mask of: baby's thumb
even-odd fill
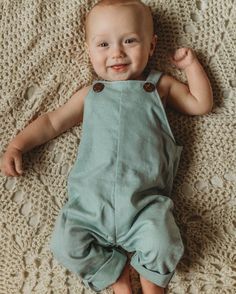
[[[15,160],[15,168],[17,173],[19,174],[23,174],[22,161],[22,160],[23,159],[19,158]]]
[[[172,56],[173,61],[177,61],[176,62],[180,61],[186,57],[187,53],[187,52],[186,48],[180,48],[176,50]]]

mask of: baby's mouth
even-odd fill
[[[116,71],[121,71],[125,70],[128,66],[128,64],[117,64],[113,65],[110,67]]]

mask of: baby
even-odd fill
[[[95,291],[99,291],[111,285],[116,294],[125,294],[132,293],[126,252],[132,252],[131,264],[139,274],[143,293],[148,294],[164,293],[164,289],[168,284],[183,253],[183,246],[179,231],[172,214],[173,204],[170,195],[174,177],[177,169],[182,148],[176,144],[165,113],[164,106],[170,106],[182,113],[196,115],[208,113],[212,107],[212,90],[206,74],[192,50],[188,48],[178,49],[172,57],[172,62],[176,67],[184,70],[188,81],[188,86],[158,71],[151,71],[146,77],[144,74],[146,66],[155,49],[157,38],[153,31],[153,22],[150,9],[139,0],[102,0],[92,8],[86,19],[86,47],[94,70],[101,79],[75,93],[67,103],[54,111],[44,114],[31,123],[10,142],[3,156],[1,170],[7,176],[22,176],[22,154],[39,145],[44,143],[77,124],[83,121],[83,132],[77,159],[68,179],[68,201],[62,209],[58,217],[51,241],[51,248],[58,261],[70,270],[78,274],[86,285]]]

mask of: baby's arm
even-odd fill
[[[213,100],[213,96],[211,86],[208,78],[204,70],[193,51],[189,48],[182,48],[177,50],[172,58],[172,63],[177,67],[181,69],[185,72],[187,78],[188,86],[182,83],[170,76],[164,76],[163,78],[162,84],[165,89],[167,89],[167,104],[179,111],[187,114],[194,115],[198,115],[207,113],[212,110]]]
[[[54,138],[68,129],[82,121],[83,116],[83,112],[84,98],[88,92],[89,87],[81,89],[73,95],[68,102],[54,111],[43,114],[31,123],[14,138],[10,142],[3,156],[1,164],[1,169],[3,173],[8,176],[18,176],[23,173],[22,166],[22,154],[32,149],[37,146],[42,144]]]

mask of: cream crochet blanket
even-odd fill
[[[167,292],[172,294],[219,293],[236,293],[235,190],[236,175],[235,164],[235,99],[236,95],[235,56],[236,48],[235,23],[235,0],[170,0],[146,1],[151,7],[155,17],[156,31],[159,38],[153,66],[171,74],[184,81],[185,77],[168,63],[168,54],[172,49],[182,46],[190,46],[195,49],[210,78],[214,92],[214,110],[206,116],[190,117],[170,111],[168,113],[173,130],[179,144],[184,146],[182,157],[173,192],[176,219],[181,231],[185,246],[185,253],[170,284]],[[0,103],[1,151],[3,152],[9,140],[31,120],[43,113],[54,109],[67,101],[76,90],[92,82],[93,74],[87,58],[84,46],[84,31],[83,24],[86,13],[94,2],[89,0],[34,0],[1,0],[0,5],[0,63]],[[24,156],[24,176],[17,178],[0,177],[0,294],[42,294],[47,293],[64,294],[93,293],[83,287],[79,279],[57,263],[50,253],[48,245],[57,214],[66,200],[66,177],[75,159],[81,132],[81,126],[77,126],[50,142],[31,151]],[[139,293],[138,275],[132,270],[131,274],[134,293]],[[110,288],[101,293],[112,293]]]

